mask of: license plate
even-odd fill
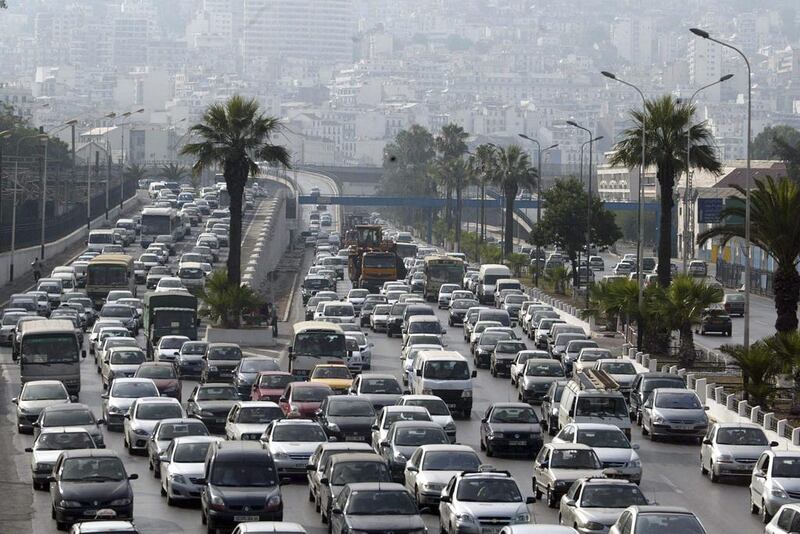
[[[500,532],[501,528],[500,526],[483,526],[481,529],[481,533],[484,534],[497,534]]]
[[[522,440],[518,440],[520,441],[509,441],[509,445],[512,446],[522,446],[526,445],[526,441]]]
[[[234,516],[234,521],[237,522],[259,521],[259,516],[241,515],[243,516]]]
[[[348,435],[346,436],[345,437],[345,441],[362,441],[362,440],[361,436],[357,435]]]
[[[446,404],[448,408],[453,409],[456,407],[456,403],[448,403]]]
[[[690,430],[694,428],[694,426],[689,424],[674,424],[671,426],[675,429],[682,430]]]
[[[98,510],[84,510],[83,513],[84,516],[91,517],[96,517],[97,511]]]

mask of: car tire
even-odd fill
[[[760,511],[760,517],[763,524],[765,524],[769,523],[772,517],[769,513],[766,506],[766,503],[762,500]]]
[[[758,513],[759,512],[758,508],[755,503],[752,499],[752,493],[750,496],[750,513],[754,515]]]
[[[545,499],[548,507],[551,508],[556,508],[557,504],[554,491],[548,486],[547,490],[546,491]]]
[[[494,452],[491,447],[491,445],[487,442],[485,445],[485,453],[488,458],[490,458],[494,456]]]
[[[56,529],[59,531],[67,531],[69,528],[69,524],[65,522],[56,521]]]
[[[700,470],[702,475],[706,475],[708,474],[708,470],[705,467],[703,463],[702,457],[701,455],[700,462]]]
[[[309,484],[308,497],[308,501],[311,502],[315,502],[315,498],[310,486]]]
[[[643,423],[639,423],[641,424],[641,431],[643,436],[648,436],[649,434],[649,432]]]
[[[709,468],[709,478],[711,482],[715,484],[719,482],[719,477],[715,472],[713,466],[713,462],[711,462]]]
[[[161,484],[160,487],[160,492],[161,496],[168,496],[168,493],[163,484]],[[169,502],[172,499],[168,499],[168,504]]]

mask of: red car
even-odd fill
[[[290,373],[282,371],[261,371],[258,375],[252,387],[251,396],[251,401],[267,401],[278,402],[287,385],[291,382],[297,381],[299,379]]]
[[[314,418],[316,412],[325,398],[334,394],[332,389],[328,385],[319,383],[307,382],[292,382],[287,385],[285,390],[279,400],[279,404],[284,414],[290,416],[309,418]]]
[[[139,367],[135,375],[136,378],[148,378],[153,380],[161,396],[171,397],[181,401],[181,384],[174,364],[170,362],[143,362]]]

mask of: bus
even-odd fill
[[[87,267],[86,286],[86,292],[97,308],[101,307],[109,292],[113,290],[130,290],[135,297],[137,291],[133,269],[133,257],[122,254],[101,254],[91,259]]]
[[[438,297],[438,293],[441,285],[449,283],[462,284],[466,269],[464,261],[459,258],[443,255],[433,255],[424,258],[424,298],[429,301],[435,301]]]
[[[185,234],[185,228],[183,222],[175,209],[164,207],[145,207],[142,211],[141,246],[145,248],[155,241],[157,235],[172,235],[175,241],[182,239]]]
[[[70,394],[77,395],[81,390],[80,361],[87,356],[85,350],[81,350],[78,334],[72,321],[64,319],[47,319],[22,323],[17,349],[11,358],[19,363],[21,383],[38,380],[47,380],[54,379],[61,380]]]
[[[396,242],[396,248],[395,248],[397,256],[402,259],[407,258],[412,258],[416,257],[418,249],[417,244],[411,243],[400,242]]]
[[[331,323],[318,321],[304,321],[293,324],[293,342],[289,349],[289,369],[292,374],[299,377],[307,377],[316,365],[332,363],[345,364],[348,356],[345,341],[344,331],[337,325]]]

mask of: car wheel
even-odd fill
[[[494,452],[491,447],[490,443],[487,442],[485,445],[485,452],[486,456],[490,458],[494,456]]]
[[[153,469],[154,473],[154,477],[157,479],[161,479],[161,473],[160,464],[154,464]]]
[[[162,483],[160,486],[160,492],[161,496],[166,496],[169,494]],[[169,500],[168,498],[168,504],[169,502],[170,498]]]
[[[766,506],[766,503],[762,500],[760,512],[760,515],[762,523],[766,524],[770,521],[772,516],[769,513]]]
[[[755,503],[752,499],[752,493],[750,496],[750,513],[754,515],[758,513],[758,508]]]
[[[536,483],[536,479],[532,479],[532,484],[534,492],[534,495],[538,501],[542,498],[542,493],[539,489]]]
[[[546,491],[546,495],[545,497],[547,505],[550,508],[556,508],[557,505],[554,491],[549,487],[548,487]]]
[[[312,490],[310,486],[309,485],[308,496],[308,501],[311,502],[315,502],[315,498]]]
[[[644,436],[648,436],[649,435],[649,431],[648,430],[644,424],[640,422],[641,426],[642,435]]]
[[[495,367],[490,365],[490,372],[491,376],[496,377],[497,377],[497,373]]]
[[[479,447],[481,451],[485,451],[486,449],[483,439],[484,438],[480,438],[479,441]]]
[[[69,528],[69,524],[65,522],[61,522],[57,521],[56,523],[56,527],[58,531],[67,531]]]
[[[704,475],[708,474],[708,471],[703,463],[703,460],[701,455],[700,462],[700,466],[701,474]]]
[[[713,463],[710,463],[709,470],[709,478],[712,483],[717,483],[719,482],[719,478],[718,474],[714,471]]]

